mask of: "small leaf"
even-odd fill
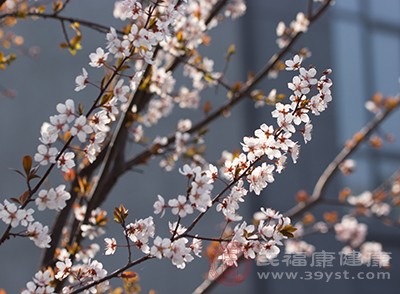
[[[128,69],[130,69],[130,66],[128,65],[124,65],[120,67],[119,72],[122,72]]]
[[[235,54],[236,50],[235,45],[233,44],[231,44],[228,49],[226,57],[226,61],[229,61],[232,55]]]
[[[12,168],[10,169],[17,173],[21,175],[22,177],[26,178],[26,175],[24,173],[17,169]]]
[[[27,155],[25,157],[24,155],[22,162],[26,176],[27,174],[27,177],[30,173],[31,167],[32,169],[32,160],[31,156]]]
[[[29,173],[28,177],[28,181],[30,181],[37,178],[38,179],[42,178],[40,177],[42,176],[37,175],[36,172],[33,172]]]
[[[36,13],[44,13],[46,9],[46,6],[44,5],[40,5],[42,6],[37,7],[36,11],[38,12]]]
[[[52,7],[54,13],[58,12],[59,11],[63,8],[63,2],[59,0],[58,1],[54,1]]]
[[[21,205],[22,204],[19,199],[15,198],[11,197],[13,198],[9,198],[11,201],[19,205]]]
[[[206,101],[203,106],[203,111],[206,115],[207,114],[211,111],[213,107],[212,108],[212,103],[210,101]]]
[[[18,198],[21,204],[25,203],[28,198],[29,198],[30,194],[30,193],[28,190],[26,191],[21,195],[18,197],[20,198]]]
[[[84,107],[82,103],[79,103],[78,106],[78,111],[79,115],[82,115],[84,112]]]
[[[279,231],[285,236],[289,238],[293,238],[294,236],[294,234],[293,233],[298,229],[296,228],[291,225],[288,225],[286,226]]]
[[[114,217],[114,221],[120,224],[122,224],[127,217],[128,215],[128,210],[121,204],[117,209],[117,207],[115,208],[113,213]]]
[[[100,105],[103,105],[110,101],[112,98],[113,97],[112,94],[106,94],[104,95],[103,95],[100,101]]]

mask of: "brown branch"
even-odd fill
[[[105,160],[103,171],[101,174],[101,179],[98,180],[90,201],[88,204],[84,222],[87,222],[87,220],[90,215],[90,211],[101,205],[101,204],[106,198],[112,188],[116,183],[119,177],[127,170],[123,160],[120,158],[117,160],[113,160],[115,156],[122,156],[124,153],[124,148],[123,144],[126,143],[127,131],[125,127],[128,117],[127,112],[121,120],[121,124],[117,128],[115,135],[111,141],[111,148],[107,153]],[[144,109],[147,104],[154,95],[144,90],[140,90],[135,93],[131,100],[127,109],[129,110],[134,105],[136,105],[139,112]],[[76,239],[76,242],[80,243],[81,239],[77,234],[77,225],[70,235],[75,235]],[[146,80],[146,78],[150,72],[150,67],[148,66],[144,75],[143,76],[141,83]],[[175,66],[172,67],[168,70],[173,71],[181,61],[180,59],[176,58]],[[215,13],[215,16],[223,6],[214,8],[211,14]],[[158,47],[155,51],[154,55],[156,55],[159,49]],[[74,238],[71,238],[69,243],[71,244]],[[112,167],[108,166],[112,163],[114,164]],[[142,88],[139,85],[138,89]]]
[[[67,220],[71,210],[75,201],[79,194],[73,189],[78,185],[78,175],[71,184],[69,194],[70,192],[71,198],[67,202],[65,208],[59,212],[53,225],[51,232],[51,239],[50,248],[46,248],[46,249],[42,257],[41,266],[46,267],[50,265],[54,262],[54,257],[55,251],[60,241],[62,234],[62,230],[59,228],[63,228]],[[92,164],[88,165],[83,168],[78,173],[80,178],[86,177],[90,177],[97,168],[104,158],[106,149],[105,147],[100,153]]]
[[[387,118],[389,114],[397,108],[400,104],[398,98],[397,103],[394,107],[389,107],[375,115],[373,119],[356,134],[359,139],[353,139],[351,144],[343,148],[335,158],[328,166],[324,171],[318,180],[314,188],[313,192],[311,196],[307,201],[299,203],[285,213],[288,217],[293,218],[298,216],[316,204],[321,200],[323,195],[330,180],[336,173],[341,163],[350,156],[353,152],[357,150],[361,143],[365,141],[372,132]]]
[[[104,33],[108,33],[111,27],[97,23],[83,19],[76,18],[72,17],[61,16],[57,13],[47,13],[29,12],[25,13],[13,12],[11,13],[7,13],[0,15],[0,20],[10,17],[18,18],[20,19],[24,17],[38,17],[44,19],[52,19],[57,20],[61,22],[66,22],[73,23],[77,22],[81,25],[99,32]],[[123,35],[123,32],[120,30],[116,30],[117,34]]]
[[[292,38],[287,45],[271,58],[267,65],[252,79],[246,84],[247,86],[244,90],[248,91],[264,77],[285,54],[290,50],[294,43],[300,36],[303,33],[299,32],[294,36]],[[216,284],[224,275],[227,269],[227,268],[222,265],[216,269],[217,277],[211,278],[207,277],[195,290],[194,293],[198,294],[205,293],[211,290]],[[316,12],[316,13],[309,17],[310,25],[314,23],[326,10],[329,6],[332,0],[327,0]],[[240,99],[240,95],[236,95],[232,100],[233,104],[235,99]],[[240,255],[239,262],[243,259],[243,255]],[[238,93],[241,94],[242,92]]]
[[[113,278],[114,278],[118,277],[121,273],[130,268],[147,260],[153,259],[155,257],[148,255],[145,256],[134,261],[129,263],[123,267],[106,276],[103,278],[88,284],[85,286],[71,292],[69,293],[74,294],[75,294],[83,292],[83,291],[100,284]]]
[[[248,173],[262,158],[263,157],[259,157],[251,164],[236,178],[231,182],[219,193],[212,199],[212,206],[208,207],[207,207],[205,211],[198,214],[197,216],[193,221],[187,228],[183,234],[176,237],[174,240],[184,237],[193,229],[196,225],[205,215],[214,204],[218,202],[221,197],[236,184],[238,183],[238,181],[248,174]]]
[[[289,52],[297,39],[304,33],[298,32],[289,42],[286,47],[283,48],[271,57],[267,63],[252,79],[248,80],[245,86],[241,91],[235,92],[233,98],[225,104],[192,127],[187,133],[192,134],[200,130],[213,121],[218,118],[250,94],[251,90],[270,72],[284,55]],[[131,169],[134,166],[146,162],[154,153],[154,144],[147,149],[126,162],[124,169],[121,173]],[[328,0],[310,19],[310,25],[317,20],[328,7],[329,7],[331,0]],[[161,147],[166,147],[175,141],[175,135],[171,135],[168,139],[166,144]]]
[[[206,17],[205,24],[207,25],[214,19],[226,4],[227,4],[228,0],[219,0],[215,5],[214,3],[214,8],[213,10],[207,18]]]
[[[97,97],[90,108],[85,115],[87,119],[91,113],[98,107],[97,105],[100,100],[116,76],[119,70],[122,66],[127,58],[125,58],[119,65],[113,73],[111,77],[100,91]],[[25,201],[18,209],[22,209],[26,207],[31,200],[33,196],[40,188],[50,174],[53,169],[57,164],[53,162],[48,168],[45,173],[41,178],[34,188],[30,191],[29,196]],[[71,136],[59,152],[55,159],[56,163],[59,158],[60,158],[70,145],[75,136]],[[9,225],[6,230],[3,234],[0,240],[0,245],[5,242],[8,238],[11,229],[11,225]]]

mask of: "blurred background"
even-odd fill
[[[298,164],[291,165],[259,196],[249,196],[241,211],[248,218],[262,206],[285,211],[295,204],[295,195],[301,188],[310,193],[323,170],[341,149],[344,143],[373,116],[364,108],[365,101],[378,91],[386,95],[393,95],[399,92],[400,60],[400,0],[338,0],[295,45],[294,49],[306,46],[313,54],[303,65],[313,64],[321,71],[326,68],[333,68],[333,101],[323,115],[314,118],[313,140],[302,148]],[[18,59],[5,71],[0,72],[0,89],[14,89],[16,95],[12,98],[1,96],[0,101],[0,198],[15,197],[25,190],[23,179],[9,168],[19,168],[22,156],[35,153],[41,124],[54,114],[56,104],[69,98],[86,103],[92,102],[94,90],[74,93],[74,79],[89,62],[88,55],[100,46],[104,47],[105,35],[83,28],[83,48],[74,58],[65,50],[59,49],[59,43],[63,42],[62,29],[58,22],[50,20],[19,21],[13,31],[25,37],[25,47],[38,46],[41,52],[36,59],[19,54]],[[229,67],[227,78],[231,83],[244,79],[249,71],[257,71],[277,50],[275,29],[279,21],[290,23],[296,16],[297,12],[306,10],[307,1],[271,0],[267,1],[247,1],[247,14],[234,22],[225,22],[211,32],[212,44],[201,52],[215,60],[215,70],[223,70],[224,56],[230,44],[235,43],[237,51]],[[398,293],[400,242],[399,230],[365,219],[369,226],[367,240],[383,242],[385,251],[392,253],[391,280],[338,280],[327,283],[323,281],[260,280],[256,272],[269,270],[250,265],[246,279],[235,286],[217,284],[212,293],[339,293],[375,293],[383,290],[387,293]],[[112,216],[112,209],[122,203],[129,209],[131,221],[152,215],[152,206],[158,193],[167,199],[185,191],[186,181],[176,170],[168,173],[158,167],[158,161],[154,160],[140,171],[125,174],[113,190],[104,207]],[[379,150],[361,148],[352,158],[358,161],[356,173],[346,178],[339,175],[329,184],[327,194],[334,198],[343,187],[348,186],[357,195],[366,190],[375,188],[400,167],[400,139],[391,144],[386,144]],[[227,119],[220,119],[213,124],[207,137],[208,141],[206,155],[211,161],[217,160],[223,150],[239,149],[242,137],[250,134],[264,122],[270,122],[271,107],[256,109],[251,101],[245,101],[238,106]],[[153,289],[158,293],[190,293],[200,284],[209,268],[207,258],[196,259],[183,270],[178,270],[167,260],[146,262],[133,269],[140,275],[143,294]],[[11,293],[19,292],[36,272],[40,259],[40,251],[28,240],[19,239],[6,242],[0,249],[0,287]],[[97,0],[72,1],[62,15],[88,19],[110,26],[120,27],[121,23],[112,18],[113,1]],[[311,236],[309,240],[318,250],[337,252],[343,247],[332,234]],[[260,86],[267,93],[275,87],[280,93],[289,93],[286,84],[292,76],[283,73],[277,80],[265,80]],[[213,213],[209,218],[199,223],[199,231],[208,237],[217,234],[221,217]],[[114,257],[104,256],[101,250],[99,259],[109,271],[126,263],[126,252],[118,252]],[[391,115],[383,127],[399,137],[399,112]],[[179,116],[171,116],[166,123],[157,124],[157,133],[165,135],[169,134],[168,124],[175,125]],[[211,89],[202,100],[222,101],[226,96],[221,89],[217,92]],[[122,238],[120,228],[110,222],[107,237]],[[160,221],[155,217],[161,232],[166,231],[165,222],[170,217],[169,213]],[[50,224],[53,216],[43,215],[43,221]],[[316,217],[327,207],[321,207],[314,210]],[[335,271],[344,270],[335,263],[338,267],[320,270]],[[192,117],[193,113],[187,112],[180,116]],[[273,270],[291,270],[284,266]],[[355,272],[369,268],[353,268]],[[6,227],[0,223],[0,232]]]

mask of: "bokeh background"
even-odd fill
[[[343,145],[371,116],[364,108],[365,101],[378,91],[390,96],[399,92],[400,60],[400,0],[337,0],[335,5],[295,44],[296,49],[306,46],[313,54],[304,64],[312,64],[321,70],[328,67],[333,69],[333,102],[322,116],[314,118],[313,140],[303,147],[298,165],[290,165],[260,197],[250,196],[241,210],[249,218],[262,206],[272,207],[284,212],[295,204],[294,195],[301,189],[311,192],[319,176]],[[0,198],[13,197],[24,191],[24,180],[8,168],[20,167],[21,156],[35,153],[41,124],[55,113],[56,104],[70,98],[87,103],[93,99],[90,90],[77,94],[74,90],[74,78],[89,61],[88,55],[100,46],[104,46],[104,35],[83,28],[83,49],[74,57],[58,46],[63,40],[60,23],[50,20],[20,21],[14,31],[24,36],[26,48],[40,46],[40,55],[34,59],[22,54],[10,68],[0,73],[0,86],[4,89],[16,89],[16,98],[0,97]],[[224,55],[230,43],[235,43],[237,52],[229,66],[228,79],[232,82],[244,79],[249,71],[257,71],[277,49],[275,31],[277,23],[282,20],[289,24],[299,11],[305,11],[308,1],[278,0],[260,1],[248,0],[246,15],[234,22],[225,22],[211,32],[212,45],[201,52],[215,59],[215,69],[223,69]],[[222,284],[216,286],[213,293],[345,293],[398,293],[400,275],[399,262],[400,235],[398,229],[389,228],[378,223],[365,220],[370,226],[367,239],[382,242],[385,250],[392,253],[391,280],[338,280],[327,283],[322,281],[260,280],[255,273],[261,269],[253,265],[245,281],[232,287]],[[159,168],[156,160],[141,170],[124,175],[113,190],[104,207],[112,214],[112,208],[122,203],[129,208],[132,220],[152,215],[152,205],[158,193],[169,199],[185,190],[186,181],[176,170],[167,173]],[[357,173],[346,178],[338,176],[329,185],[327,194],[335,196],[342,187],[348,186],[357,194],[375,187],[399,168],[400,156],[399,113],[394,113],[384,125],[384,129],[398,136],[398,140],[378,151],[362,147],[352,158],[357,160]],[[251,134],[261,123],[270,121],[270,107],[255,109],[253,103],[247,101],[240,104],[227,119],[220,119],[212,125],[206,153],[211,160],[217,160],[224,149],[231,150],[238,149],[242,136]],[[133,269],[139,273],[144,293],[151,289],[161,293],[190,293],[202,280],[209,267],[207,259],[203,258],[190,263],[185,270],[178,270],[166,260],[146,262]],[[6,242],[0,249],[0,287],[11,293],[18,293],[36,272],[40,259],[40,251],[28,240],[17,239]],[[62,14],[88,19],[118,28],[121,24],[112,17],[113,1],[97,0],[74,0]],[[332,234],[316,236],[309,239],[319,250],[338,252],[343,245],[337,242]],[[284,74],[276,80],[266,80],[260,86],[267,92],[273,88],[283,93],[289,93],[285,85],[291,76]],[[206,235],[216,234],[221,218],[217,215],[213,215],[199,223],[199,230]],[[125,252],[119,252],[113,257],[99,257],[110,271],[126,262]],[[171,130],[166,127],[175,124],[179,117],[173,116],[157,126],[157,133],[168,134]],[[221,101],[225,94],[221,90],[207,92],[207,99]],[[112,237],[121,238],[121,233],[118,227],[110,223],[108,233]],[[43,221],[51,222],[53,215],[43,216]],[[192,112],[180,113],[183,117],[193,117]],[[342,271],[342,267],[324,269],[328,271]],[[158,221],[161,230],[166,219]],[[1,233],[6,227],[0,223]],[[315,209],[316,215],[322,210]],[[282,266],[281,270],[291,270]]]

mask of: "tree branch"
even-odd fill
[[[373,119],[357,133],[358,139],[352,139],[352,144],[350,146],[346,145],[335,158],[327,167],[322,174],[318,180],[314,188],[313,192],[311,196],[308,200],[304,202],[300,202],[295,206],[286,212],[285,213],[288,217],[293,218],[298,216],[302,213],[313,206],[321,200],[327,185],[331,179],[337,171],[341,163],[357,150],[361,143],[365,141],[368,137],[388,116],[393,111],[399,106],[400,99],[397,99],[397,104],[393,107],[389,107],[375,115]]]

